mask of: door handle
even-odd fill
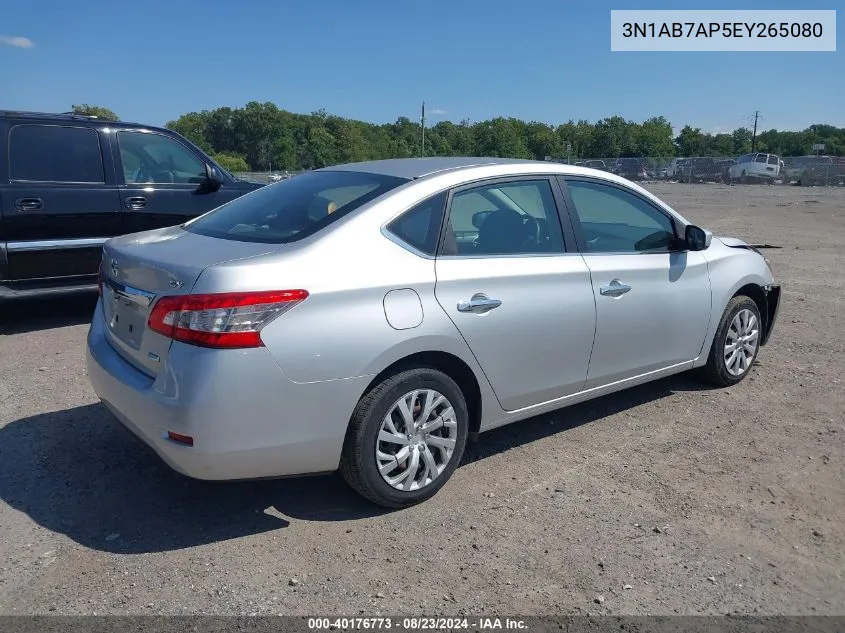
[[[129,197],[125,199],[125,205],[127,208],[135,210],[143,208],[146,206],[147,201],[145,197],[135,196],[137,197]]]
[[[622,283],[617,279],[613,279],[609,285],[602,286],[600,289],[600,294],[605,296],[618,297],[628,292],[632,289],[631,286]]]
[[[478,314],[483,314],[502,305],[502,301],[495,299],[491,299],[486,295],[482,293],[477,293],[468,301],[464,300],[457,303],[457,308],[459,312],[470,312]]]
[[[43,207],[43,203],[42,199],[38,198],[20,198],[15,200],[14,205],[16,209],[23,211],[38,210]]]

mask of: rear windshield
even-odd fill
[[[184,229],[190,232],[216,238],[263,243],[287,243],[312,235],[353,210],[408,181],[402,178],[352,171],[313,171],[262,188],[232,201],[184,225]]]

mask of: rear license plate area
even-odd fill
[[[112,282],[105,284],[104,293],[104,302],[105,314],[110,332],[121,341],[136,350],[140,349],[146,324],[149,308],[153,294]]]

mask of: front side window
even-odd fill
[[[422,253],[433,256],[436,252],[445,204],[447,197],[446,193],[440,193],[416,205],[391,222],[386,228],[395,236]]]
[[[279,244],[297,240],[313,234],[354,210],[408,181],[406,179],[354,171],[315,171],[299,175],[262,188],[231,201],[185,224],[185,230],[202,235],[230,240]]]
[[[176,140],[161,134],[136,131],[119,131],[117,137],[125,184],[199,184],[205,181],[206,177],[205,163],[186,147]]]
[[[9,142],[10,180],[21,182],[87,183],[104,183],[104,172],[98,133],[92,128],[51,125],[17,125],[11,129]]]
[[[552,188],[548,180],[542,179],[491,184],[458,191],[452,198],[442,255],[506,255],[552,253],[561,253],[565,251],[562,231]]]
[[[759,154],[755,156],[754,162],[759,163],[766,163],[767,161],[767,155],[765,154]]]
[[[666,252],[678,250],[678,244],[672,220],[665,214],[641,198],[618,187],[583,181],[568,181],[567,185],[574,205],[574,210],[581,226],[588,253],[623,253]]]

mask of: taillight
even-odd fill
[[[278,291],[208,294],[163,297],[155,303],[148,321],[149,328],[174,340],[205,347],[222,348],[246,348],[263,346],[260,336],[261,328],[308,297],[308,292],[304,290],[284,290]]]

